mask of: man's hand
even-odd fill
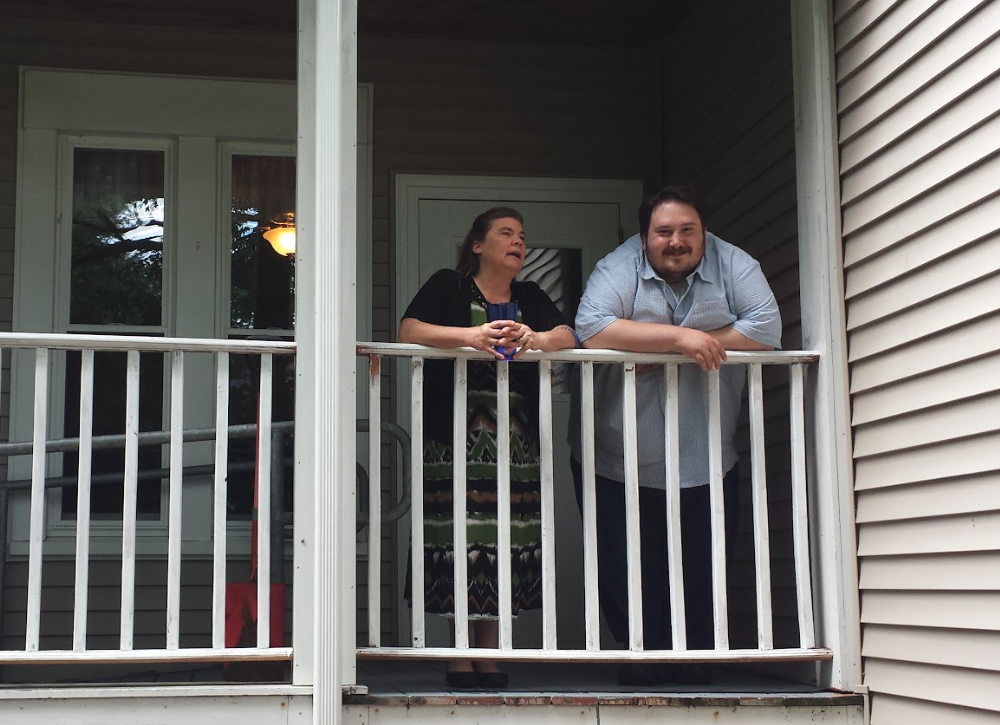
[[[676,337],[676,345],[679,352],[697,362],[702,369],[706,371],[721,368],[722,364],[726,359],[726,351],[722,342],[706,332],[688,328],[677,328]]]

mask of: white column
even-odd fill
[[[832,10],[831,0],[791,0],[793,70],[802,347],[820,352],[820,362],[811,369],[806,396],[811,403],[808,449],[812,454],[808,469],[813,527],[814,576],[818,645],[833,648],[834,660],[821,666],[821,685],[850,691],[861,683],[860,636],[848,378],[840,208]]]
[[[296,315],[298,354],[296,370],[295,567],[293,683],[314,685],[313,722],[326,724],[341,722],[341,686],[355,682],[355,579],[354,566],[355,464],[356,212],[357,0],[299,0],[297,195],[297,284]]]

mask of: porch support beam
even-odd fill
[[[295,563],[293,684],[313,685],[313,722],[325,724],[341,722],[341,687],[355,682],[354,484],[356,400],[355,396],[356,280],[357,0],[298,0],[298,84],[296,312],[297,363],[296,368]]]
[[[791,0],[793,71],[802,347],[820,352],[820,360],[808,382],[807,400],[811,401],[809,448],[813,453],[808,467],[809,502],[812,512],[813,585],[817,607],[816,623],[818,644],[833,650],[833,659],[820,665],[820,684],[838,689],[855,690],[861,683],[861,657],[848,376],[843,257],[841,237],[838,150],[832,8],[832,0]]]

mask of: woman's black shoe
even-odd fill
[[[502,689],[507,687],[509,682],[509,678],[507,673],[500,671],[492,671],[488,672],[475,672],[479,687],[486,689]]]
[[[470,670],[466,671],[457,671],[446,670],[445,675],[446,683],[451,687],[457,689],[474,689],[481,685],[476,672]]]

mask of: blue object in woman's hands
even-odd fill
[[[489,322],[505,320],[517,321],[518,307],[516,302],[511,301],[503,303],[491,303],[487,304],[487,318]],[[505,348],[503,347],[496,347],[497,351],[504,355],[505,360],[511,360],[516,352],[516,347]]]

